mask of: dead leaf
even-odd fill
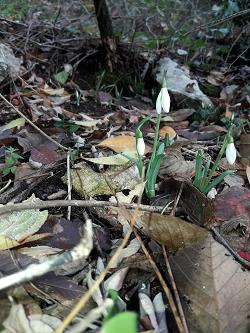
[[[109,201],[114,202],[115,202],[118,200],[119,203],[130,203],[133,201],[134,197],[139,197],[142,195],[144,188],[146,182],[144,182],[136,185],[135,188],[130,191],[128,195],[123,194],[123,192],[118,192],[115,197],[113,196],[111,197]]]
[[[135,137],[127,135],[123,135],[125,136],[116,136],[106,139],[100,143],[99,142],[99,146],[100,146],[112,149],[113,150],[118,153],[125,152],[135,152],[136,154],[136,141]]]
[[[177,177],[181,177],[186,179],[190,179],[193,176],[195,168],[195,161],[185,161],[182,155],[180,150],[175,148],[168,148],[164,157],[163,157],[159,173],[159,176],[163,178],[167,176]]]
[[[28,209],[30,210],[25,210],[2,215],[1,218],[0,231],[0,235],[11,239],[20,242],[26,238],[32,235],[39,230],[46,220],[48,216],[48,210],[39,211],[38,209]],[[36,198],[33,194],[31,197],[23,202],[29,203],[32,208],[32,202],[38,202],[41,200]]]
[[[212,70],[214,71],[211,71],[206,80],[211,84],[215,86],[219,86],[225,81],[225,77],[223,73],[218,71]]]
[[[240,153],[243,158],[245,158],[249,159],[250,157],[250,134],[241,134],[240,139]]]
[[[113,194],[122,190],[123,189],[130,189],[135,187],[140,181],[139,173],[137,167],[134,165],[130,166],[121,166],[111,167],[106,171],[102,173],[96,172],[89,167],[87,163],[83,162],[76,164],[72,172],[72,183],[75,190],[82,196],[89,196],[106,195]],[[66,175],[62,179],[66,184]]]
[[[66,93],[65,92],[64,88],[60,88],[54,89],[50,87],[46,84],[45,83],[44,89],[41,89],[41,92],[43,92],[48,95],[51,96],[62,96]]]
[[[185,213],[189,216],[190,220],[194,223],[209,229],[214,223],[214,210],[213,201],[210,200],[195,187],[191,183],[185,182],[183,186],[182,194],[180,200],[180,206],[184,209]],[[180,189],[181,182],[177,182]]]
[[[94,158],[83,158],[83,159],[96,164],[107,165],[123,165],[128,163],[129,161],[129,159],[123,155],[121,154],[114,154],[116,155],[105,156]],[[133,154],[133,156],[131,156],[131,153],[127,152],[129,153],[126,154],[132,158],[136,158],[136,153]]]
[[[224,180],[226,184],[230,186],[230,187],[237,186],[244,186],[245,182],[243,177],[239,175],[234,174],[230,174],[230,175],[225,176]]]
[[[120,263],[122,260],[135,254],[139,251],[140,247],[140,243],[138,242],[137,238],[133,238],[135,239],[131,240],[129,244],[123,249],[122,250],[119,255],[113,263],[111,267],[112,268],[117,268]]]
[[[23,126],[25,125],[25,119],[23,118],[18,118],[16,119],[11,121],[5,125],[0,128],[0,132],[3,132],[4,130],[11,129],[17,127],[18,129]]]
[[[159,132],[159,136],[164,139],[166,135],[168,135],[170,140],[173,140],[177,135],[175,131],[172,127],[168,126],[165,126],[161,128]]]
[[[43,165],[47,165],[54,162],[58,161],[60,159],[60,155],[55,151],[55,147],[51,147],[50,145],[42,144],[41,145],[31,150],[30,160],[31,160],[35,162],[40,163]]]
[[[248,332],[250,325],[250,319],[249,315],[250,311],[250,276],[249,271],[245,270],[237,263],[223,246],[214,240],[211,234],[208,232],[206,237],[186,248],[177,252],[174,257],[170,257],[170,262],[183,306],[190,333],[225,333]]]
[[[172,121],[173,121],[177,122],[186,120],[186,119],[194,113],[196,112],[195,109],[191,108],[186,108],[184,109],[180,109],[176,111],[172,112],[171,111],[171,115]],[[167,120],[165,116],[164,118],[163,116],[162,121],[169,121],[171,120]]]
[[[167,246],[167,249],[171,251],[176,251],[189,245],[200,241],[207,236],[207,231],[200,227],[185,221],[180,218],[172,216],[157,214],[159,213],[152,213],[142,212],[138,220],[138,225],[142,225],[143,229],[146,233],[150,237],[159,242]]]
[[[231,187],[224,191],[216,197],[214,202],[215,212],[215,217],[216,221],[220,223],[224,221],[228,221],[234,217],[247,217],[250,221],[250,191],[248,188],[238,187]]]
[[[108,279],[104,281],[104,288],[107,293],[109,289],[112,289],[118,291],[122,288],[124,280],[125,279],[128,272],[129,268],[122,268],[111,275]]]

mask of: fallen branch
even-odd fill
[[[14,211],[18,211],[32,209],[42,209],[56,207],[69,207],[67,206],[76,207],[89,207],[87,208],[94,207],[124,207],[128,209],[135,209],[139,206],[137,203],[128,204],[126,203],[121,203],[106,201],[84,200],[51,200],[47,201],[37,200],[37,202],[32,203],[24,203],[8,204],[0,207],[0,215],[10,213]],[[154,212],[161,212],[163,207],[159,206],[152,206],[144,205],[140,204],[139,209],[143,211]],[[168,207],[167,212],[171,211]]]
[[[86,217],[86,222],[84,226],[84,236],[81,240],[72,250],[64,252],[63,254],[58,255],[47,261],[43,263],[39,264],[35,264],[31,265],[24,270],[4,277],[0,279],[0,290],[10,287],[14,285],[33,280],[36,277],[42,276],[47,273],[56,269],[64,264],[88,257],[93,247],[93,234],[92,223],[90,219]]]

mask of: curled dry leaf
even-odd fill
[[[179,251],[176,255],[170,258],[170,263],[180,295],[188,326],[190,332],[194,333],[224,333],[249,332],[250,323],[250,319],[249,315],[250,311],[250,273],[239,265],[222,245],[214,240],[211,234],[207,231],[207,236],[189,247]]]
[[[181,177],[186,179],[190,179],[193,176],[195,167],[195,161],[185,161],[182,155],[180,150],[175,148],[168,148],[166,151],[166,155],[163,157],[159,173],[159,176],[163,178],[166,176]]]

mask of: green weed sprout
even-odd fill
[[[225,137],[221,148],[213,165],[211,169],[210,168],[211,160],[208,160],[203,167],[203,159],[202,152],[198,151],[196,158],[196,160],[194,186],[198,188],[202,193],[207,194],[210,190],[221,182],[226,176],[235,172],[234,170],[227,170],[214,179],[212,180],[219,163],[226,149],[226,157],[229,164],[234,164],[236,157],[236,150],[234,145],[233,138],[231,134],[232,126],[231,126],[228,132]]]
[[[23,159],[22,155],[21,157],[16,151],[18,151],[12,147],[8,147],[5,151],[5,165],[2,170],[3,177],[4,176],[6,176],[10,174],[10,173],[15,174],[16,172],[16,166],[17,162],[21,159]]]

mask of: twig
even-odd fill
[[[14,211],[18,211],[32,209],[42,209],[56,207],[65,207],[69,206],[73,207],[124,207],[128,209],[136,209],[138,206],[141,211],[156,212],[161,212],[162,208],[161,206],[151,206],[133,203],[132,204],[112,202],[108,201],[83,200],[50,200],[44,201],[40,200],[33,203],[22,203],[10,204],[0,207],[0,214],[12,213]]]
[[[81,240],[72,250],[64,252],[63,254],[56,256],[52,259],[40,264],[34,264],[22,271],[12,274],[0,279],[0,290],[1,290],[26,281],[30,281],[35,278],[43,275],[49,272],[54,270],[60,266],[66,263],[72,262],[80,259],[87,258],[93,247],[93,232],[91,219],[87,218],[84,227],[84,236]]]
[[[134,227],[133,231],[142,248],[142,249],[150,263],[161,285],[168,300],[169,305],[174,316],[178,330],[181,333],[186,333],[188,332],[184,329],[183,324],[178,313],[177,309],[175,304],[171,293],[160,271],[151,256],[144,244],[136,229]]]
[[[168,275],[170,279],[173,290],[173,291],[177,305],[177,306],[182,323],[185,331],[185,333],[189,333],[188,329],[185,316],[183,310],[179,295],[178,291],[174,278],[170,264],[168,258],[165,246],[163,245],[162,244],[162,248],[166,266],[167,267]]]
[[[8,188],[12,181],[11,180],[10,178],[7,183],[8,184],[3,185],[5,186],[0,189],[0,195],[2,193]]]
[[[250,13],[250,9],[245,9],[247,10],[240,11],[234,14],[224,17],[223,19],[215,20],[210,23],[208,23],[200,25],[194,29],[193,29],[189,31],[184,34],[183,33],[183,38],[184,37],[193,32],[199,30],[203,28],[206,28],[218,25],[227,21],[235,18],[239,16],[245,15],[249,13]]]
[[[100,274],[91,287],[81,298],[76,305],[69,314],[64,320],[61,324],[56,330],[55,333],[62,333],[64,330],[70,323],[75,317],[78,313],[86,304],[95,290],[98,288],[106,276],[110,269],[117,260],[122,250],[126,245],[132,233],[132,229],[136,221],[138,213],[139,213],[139,207],[137,204],[137,207],[132,217],[131,224],[130,222],[131,227],[132,228],[128,231],[120,245],[117,249],[113,256],[111,258],[106,267]]]
[[[55,144],[60,148],[67,151],[68,149],[68,148],[62,145],[49,136],[38,127],[28,118],[20,111],[11,103],[0,93],[0,98],[9,106],[14,109],[17,114],[21,116],[21,117],[41,134],[49,140]]]
[[[185,317],[182,306],[177,288],[172,271],[168,258],[165,246],[162,243],[162,248],[165,261],[168,273],[171,283],[175,297],[176,302],[179,313],[183,326],[185,333],[189,333]],[[183,184],[185,183],[181,183],[180,190],[179,188],[178,194],[175,200],[173,208],[170,214],[172,216],[176,215],[175,214],[176,208],[179,202],[183,189]]]
[[[175,201],[174,204],[173,208],[170,214],[172,216],[174,216],[176,211],[177,206],[179,202],[183,189],[184,183],[182,182],[177,196]]]
[[[72,196],[71,198],[72,182],[71,176],[70,161],[71,155],[71,151],[70,149],[67,153],[67,179],[68,193],[67,200],[71,200]],[[68,206],[67,218],[70,222],[71,214],[71,206]]]
[[[70,333],[82,333],[94,322],[100,317],[109,309],[111,308],[114,303],[112,299],[108,298],[105,300],[104,300],[103,304],[98,307],[91,310],[84,319],[80,319],[82,320],[72,328],[70,329]]]
[[[212,231],[214,235],[218,242],[222,244],[233,256],[234,258],[246,268],[250,270],[250,262],[240,257],[230,246],[227,242],[213,226],[210,230]]]

